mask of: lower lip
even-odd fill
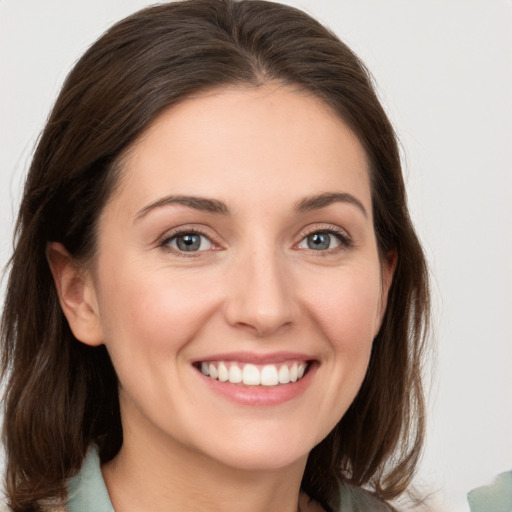
[[[247,386],[218,381],[206,376],[199,371],[197,373],[209,387],[214,392],[231,401],[242,405],[255,406],[270,406],[282,404],[297,398],[305,392],[311,382],[317,367],[313,362],[309,367],[307,373],[299,380],[293,383],[284,384],[273,386]]]

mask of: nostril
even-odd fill
[[[278,319],[274,319],[267,317],[256,317],[250,322],[238,322],[237,325],[242,328],[252,332],[255,335],[260,338],[266,337],[280,333],[293,323],[290,321],[282,322]]]

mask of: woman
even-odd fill
[[[4,438],[7,455],[6,495],[12,510],[238,510],[242,511],[391,510],[389,502],[407,490],[422,446],[424,408],[420,372],[428,310],[427,274],[423,254],[409,219],[395,136],[362,64],[343,43],[303,12],[270,2],[192,0],[145,9],[117,24],[86,52],[67,78],[34,155],[20,211],[3,318],[3,372],[7,375]]]

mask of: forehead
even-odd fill
[[[169,108],[159,115],[130,149],[122,165],[120,189],[113,195],[129,194],[133,202],[142,203],[154,199],[155,194],[176,193],[218,197],[229,202],[271,195],[292,201],[318,192],[339,191],[357,193],[371,210],[367,157],[358,139],[338,115],[323,101],[304,90],[276,84],[268,84],[259,87],[224,88],[197,95]]]

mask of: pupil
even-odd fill
[[[308,248],[315,250],[324,250],[329,248],[330,242],[330,238],[329,234],[325,233],[315,233],[308,236]]]
[[[185,251],[195,251],[199,249],[201,241],[199,235],[193,234],[185,234],[187,235],[182,235],[177,238],[177,245],[180,250]]]

